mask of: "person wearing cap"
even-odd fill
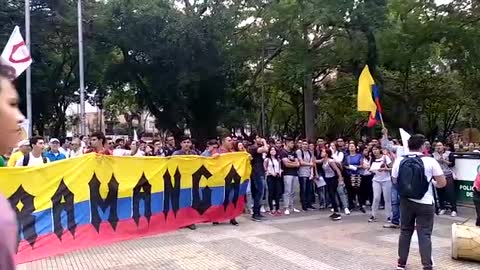
[[[61,160],[66,159],[66,158],[65,154],[61,153],[59,149],[60,147],[60,142],[58,139],[54,138],[52,138],[49,142],[50,150],[45,155],[46,158],[52,162],[58,161]]]
[[[29,140],[21,140],[17,145],[17,149],[13,152],[8,161],[7,164],[8,167],[15,167],[16,164],[18,160],[31,151],[30,144]]]

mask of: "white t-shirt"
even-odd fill
[[[27,166],[35,166],[44,164],[43,158],[42,156],[38,157],[34,157],[32,153],[29,153],[29,161]],[[23,155],[17,162],[15,166],[17,167],[21,167],[23,166],[23,162],[24,158]],[[48,164],[49,161],[48,158],[45,158]]]
[[[129,156],[131,155],[131,151],[124,149],[118,148],[120,149],[114,149],[112,155],[115,156]]]
[[[340,151],[336,151],[338,152],[332,153],[332,157],[335,161],[336,162],[342,164],[343,162],[344,157],[344,153]]]
[[[266,159],[267,165],[267,169],[266,174],[271,176],[280,175],[281,173],[281,165],[279,160],[275,158],[271,158],[273,159]]]
[[[383,164],[388,165],[389,165],[393,162],[391,160],[388,156],[384,155],[380,158],[376,158],[372,163],[370,167],[370,168],[374,173],[373,181],[380,182],[392,181],[391,180],[390,171],[377,171],[376,168],[380,168]]]
[[[432,157],[425,156],[420,158],[423,161],[425,170],[425,175],[429,181],[435,176],[440,176],[444,174],[438,162]],[[434,203],[434,198],[433,194],[432,185],[429,185],[429,188],[422,199],[418,200],[414,199],[408,199],[417,203],[431,205]],[[395,161],[392,170],[392,177],[398,178],[400,162],[405,157],[398,157]],[[416,152],[412,152],[408,154],[423,155],[420,153]]]

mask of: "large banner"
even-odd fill
[[[17,213],[19,225],[19,239],[17,255],[17,264],[78,249],[177,229],[192,224],[204,222],[223,221],[236,217],[243,212],[245,195],[251,171],[250,161],[247,153],[233,153],[215,159],[189,156],[166,158],[114,157],[91,154],[81,157],[57,162],[37,167],[11,168],[0,169],[0,190],[9,200]]]

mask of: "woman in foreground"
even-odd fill
[[[0,154],[6,153],[10,147],[14,147],[16,143],[21,140],[21,131],[19,124],[25,119],[18,108],[18,95],[9,79],[11,74],[11,68],[0,65],[0,126],[2,127],[0,130]],[[9,202],[4,196],[0,194],[0,269],[5,270],[10,270],[15,269],[14,257],[16,246],[17,228],[15,212],[12,209]]]

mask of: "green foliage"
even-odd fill
[[[113,120],[117,115],[136,114],[146,109],[156,117],[158,129],[179,134],[187,127],[200,140],[215,136],[218,128],[241,130],[248,126],[260,132],[261,125],[262,91],[264,95],[266,135],[284,136],[337,136],[358,137],[369,132],[364,127],[368,114],[356,112],[357,79],[364,64],[369,65],[380,88],[385,122],[389,128],[403,127],[412,132],[424,132],[431,138],[444,138],[452,129],[472,126],[480,120],[480,113],[476,109],[480,96],[477,90],[480,85],[480,9],[477,3],[456,0],[446,5],[438,5],[432,0],[369,0],[357,1],[339,0],[221,1],[121,0],[99,1],[84,1],[86,81],[87,91],[93,95],[88,101],[105,110],[107,119]],[[40,133],[64,133],[66,121],[65,110],[70,103],[78,101],[78,60],[76,24],[76,1],[56,1],[34,0],[32,4],[32,31],[34,122]],[[15,24],[23,25],[23,0],[0,0],[0,41],[5,41]],[[25,85],[23,76],[17,84],[21,94]]]

